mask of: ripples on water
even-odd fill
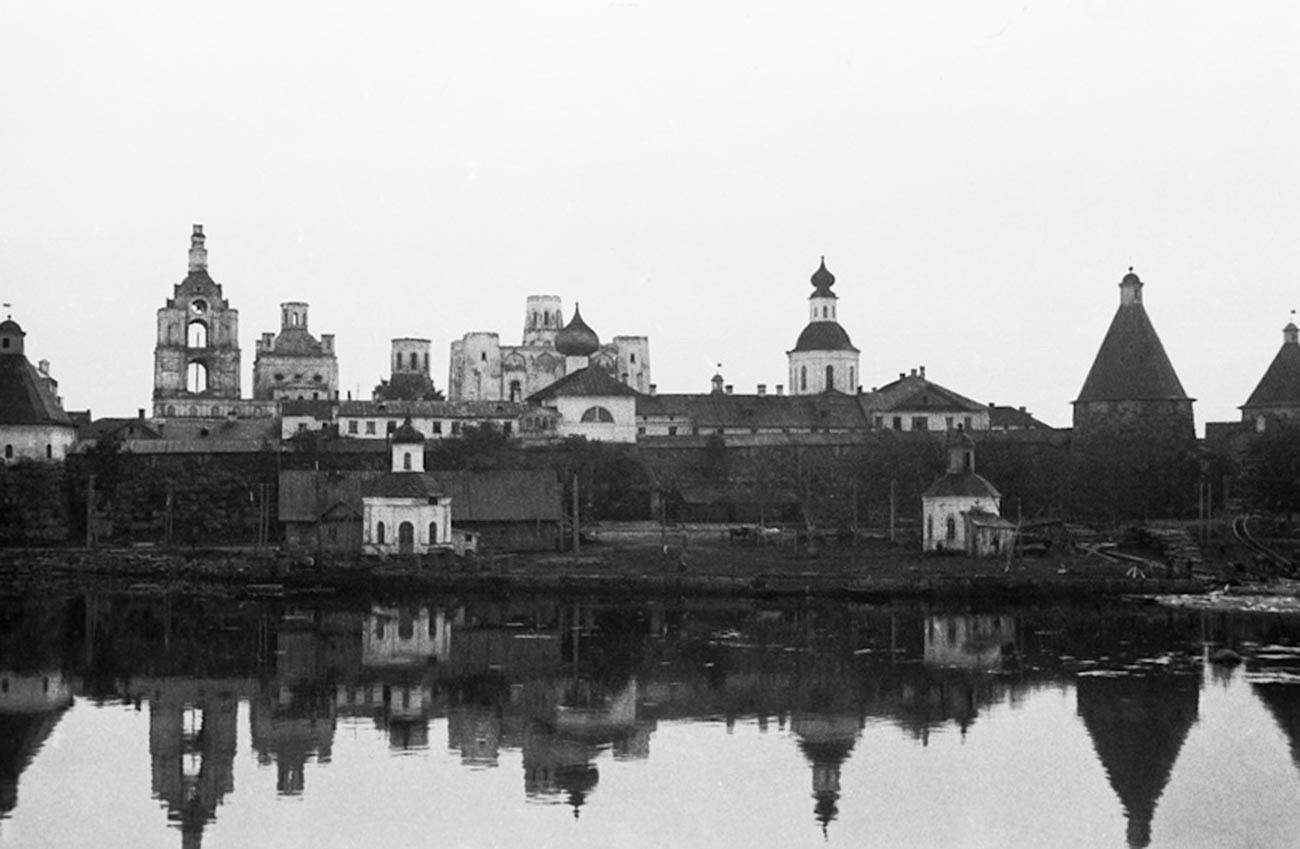
[[[0,846],[825,846],[1300,846],[1300,619],[1284,614],[1232,614],[1136,606],[1036,607],[1001,610],[698,601],[625,603],[536,598],[501,600],[449,597],[358,603],[245,603],[152,596],[9,600],[0,605]],[[1207,662],[1217,647],[1232,646],[1246,661],[1237,668]]]

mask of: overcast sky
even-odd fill
[[[182,3],[0,3],[0,296],[26,331],[29,358],[51,360],[67,408],[121,416],[150,405],[156,312],[185,274],[191,224],[205,224],[212,274],[239,313],[245,396],[250,394],[255,338],[278,327],[280,301],[309,301],[312,333],[336,333],[342,388],[364,396],[387,371],[391,337],[432,338],[435,384],[446,389],[448,343],[473,329],[518,342],[528,293],[558,294],[602,336],[647,334],[659,392],[706,392],[717,363],[739,393],[786,381],[786,355],[807,320],[808,279],[822,254],[838,279],[839,319],[862,352],[861,380],[868,389],[924,363],[932,380],[979,401],[1018,405],[1062,427],[1120,298],[1117,285],[1130,264],[1144,280],[1146,306],[1202,423],[1233,419],[1276,352],[1291,309],[1300,305],[1300,6],[1287,2],[732,2]]]

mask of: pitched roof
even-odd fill
[[[35,425],[52,424],[72,426],[71,420],[54,397],[45,386],[38,371],[31,365],[23,354],[2,354],[0,358],[0,425]]]
[[[1092,401],[1117,400],[1188,399],[1160,340],[1142,304],[1135,302],[1121,305],[1116,313],[1075,403]]]
[[[976,473],[964,473],[956,474],[948,473],[939,478],[926,489],[922,496],[924,498],[951,497],[988,497],[997,498],[1001,495],[991,483]]]
[[[160,435],[150,422],[138,417],[105,417],[94,420],[80,427],[78,435],[80,439],[97,439],[112,435],[119,436],[125,439],[159,439]]]
[[[418,472],[387,472],[362,484],[362,497],[401,498],[428,498],[444,494],[431,474]]]
[[[531,402],[539,402],[558,397],[595,397],[628,396],[636,397],[641,394],[626,385],[616,380],[601,368],[589,366],[564,376],[526,399]]]
[[[670,418],[704,428],[737,427],[807,431],[812,429],[861,430],[867,426],[856,397],[834,392],[812,395],[729,395],[721,393],[641,396],[637,397],[637,415],[641,417]]]
[[[421,477],[431,480],[438,493],[452,497],[452,522],[517,521],[557,521],[562,517],[561,490],[555,473],[547,470],[442,471],[432,473],[325,472],[311,470],[285,470],[280,473],[278,514],[284,522],[313,522],[342,502],[359,515],[363,494],[372,494],[377,480],[394,474]]]
[[[1264,407],[1300,406],[1300,344],[1288,341],[1283,344],[1253,392],[1241,409],[1248,409]]]
[[[1052,429],[1051,426],[1037,419],[1022,408],[998,405],[989,405],[988,410],[991,430],[1033,430]]]
[[[899,411],[927,410],[937,412],[957,412],[970,413],[985,410],[983,405],[929,380],[921,375],[906,375],[861,397],[863,409],[868,413],[883,413]]]
[[[529,405],[502,401],[418,401],[396,400],[374,401],[352,400],[338,402],[338,417],[366,417],[457,418],[516,418],[529,412]]]

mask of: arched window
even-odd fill
[[[955,517],[949,515],[946,520],[946,539],[950,542],[955,541],[956,537],[956,522]]]
[[[400,370],[402,361],[401,354],[400,352],[394,354],[394,370]]]
[[[418,354],[412,351],[409,356],[410,370],[418,370]]]
[[[439,543],[438,534],[438,527],[437,522],[431,522],[429,525],[429,544],[433,545]],[[432,622],[431,627],[432,629]]]
[[[854,392],[856,387],[855,374],[855,369],[852,367],[850,367],[849,372],[849,391]]]
[[[165,409],[165,415],[171,417],[176,415],[176,409],[174,405],[167,405]]]
[[[376,524],[376,543],[381,545],[385,544],[385,524],[381,521]]]
[[[217,418],[221,415],[219,407],[213,406],[210,411],[211,417]]]
[[[829,317],[829,308],[823,305],[822,312],[822,316],[824,319]]]
[[[12,459],[14,456],[14,448],[12,444],[7,444],[5,447],[5,451],[4,453],[5,459]]]
[[[47,443],[46,448],[46,459],[52,459],[53,456],[52,451],[52,445]]]
[[[208,329],[206,324],[201,321],[193,321],[189,323],[187,330],[187,346],[193,348],[203,348],[207,347],[208,341]]]
[[[807,366],[801,366],[800,371],[800,391],[807,391]]]
[[[426,373],[429,369],[429,356],[426,352],[423,356],[423,369]]]
[[[581,417],[581,422],[588,423],[592,422],[609,423],[614,423],[614,418],[611,412],[607,409],[601,406],[594,406],[585,410]]]
[[[926,517],[926,536],[927,540],[933,540],[933,516],[931,515]]]
[[[403,456],[403,469],[409,472],[412,468],[412,458],[410,452],[405,452]]]
[[[208,388],[208,370],[206,365],[200,362],[191,362],[187,369],[187,391],[194,393],[200,393],[205,392]]]
[[[511,380],[509,387],[509,398],[510,402],[518,402],[521,398],[522,388],[519,380]]]
[[[835,387],[834,378],[834,369],[832,365],[827,365],[825,371],[825,376],[826,380],[825,389],[830,390]]]

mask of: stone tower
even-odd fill
[[[859,351],[852,343],[847,333],[838,322],[836,312],[838,298],[832,290],[836,278],[827,270],[823,257],[820,266],[810,279],[815,289],[809,298],[809,322],[800,335],[794,348],[787,352],[789,364],[789,383],[791,394],[804,395],[833,391],[849,394],[856,394],[859,371]]]
[[[223,296],[221,287],[209,276],[203,228],[197,223],[193,226],[187,276],[174,287],[173,295],[157,313],[157,337],[155,350],[154,399],[155,414],[161,416],[190,415],[223,415],[220,404],[212,405],[211,401],[237,401],[240,397],[240,350],[238,340],[238,311],[231,308]]]
[[[1086,490],[1077,493],[1084,501],[1124,518],[1175,514],[1184,509],[1194,490],[1195,470],[1188,466],[1195,441],[1193,399],[1188,397],[1143,306],[1142,282],[1131,268],[1119,284],[1121,301],[1077,399],[1074,403],[1072,451],[1081,475],[1078,481]]]
[[[559,296],[545,295],[529,295],[526,300],[526,309],[524,329],[521,344],[526,347],[553,347],[555,335],[564,325],[561,302]]]
[[[1264,431],[1270,420],[1288,421],[1293,423],[1300,420],[1300,330],[1292,319],[1283,330],[1283,343],[1263,376],[1246,402],[1241,408],[1243,421],[1254,422],[1257,431]]]
[[[281,328],[279,334],[264,333],[257,343],[253,370],[254,398],[264,400],[334,400],[338,394],[338,371],[333,334],[322,334],[319,340],[308,331],[309,304],[302,302],[283,302],[281,306]]]

